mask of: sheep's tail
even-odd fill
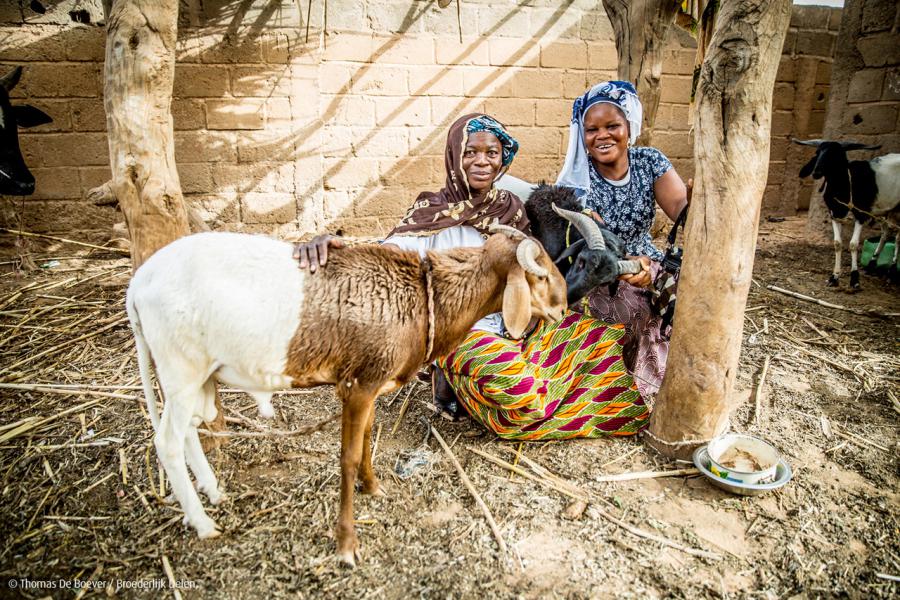
[[[135,338],[139,370],[148,411],[154,431],[158,430],[160,419],[156,401],[156,397],[151,378],[152,365],[151,354],[143,333],[138,313],[130,293],[126,300],[126,307],[130,322]]]

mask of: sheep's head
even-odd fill
[[[498,272],[503,271],[507,280],[502,303],[502,309],[505,325],[512,336],[518,338],[523,335],[530,321],[534,317],[552,322],[561,319],[566,307],[566,281],[538,241],[513,228],[495,225],[490,229],[496,233],[487,240],[486,251],[499,258],[494,263]]]
[[[641,268],[639,262],[624,260],[624,245],[620,238],[608,230],[601,228],[594,219],[582,213],[561,209],[554,205],[553,209],[556,213],[570,222],[578,229],[584,239],[583,244],[571,247],[556,260],[567,260],[569,256],[574,255],[573,263],[566,272],[565,279],[567,286],[567,302],[572,304],[580,300],[596,287],[615,283],[619,275],[639,272]]]
[[[880,145],[869,145],[857,142],[840,142],[817,139],[809,140],[795,140],[794,143],[816,147],[816,153],[808,163],[802,167],[799,173],[799,178],[804,178],[810,175],[815,179],[820,179],[830,174],[848,170],[847,152],[860,149],[869,150],[878,150]]]

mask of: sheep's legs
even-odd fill
[[[835,261],[832,276],[829,278],[827,286],[834,287],[838,286],[839,282],[841,262],[842,244],[841,224],[836,220],[832,218],[832,223],[834,238]]]
[[[199,419],[194,416],[186,438],[185,457],[190,470],[194,473],[197,484],[197,489],[205,493],[213,506],[221,503],[224,497],[219,489],[217,479],[208,461],[199,438],[197,427]],[[216,416],[210,411],[216,411],[215,404],[216,389],[214,380],[211,378],[204,384],[203,389],[204,396],[202,409],[203,419],[212,419]]]
[[[886,223],[882,222],[880,225],[881,229],[881,233],[878,244],[870,261],[866,267],[867,272],[875,272],[877,269],[877,265],[878,259],[884,247],[888,237],[889,230]]]
[[[343,382],[336,386],[343,398],[342,430],[341,435],[341,490],[340,507],[336,530],[337,553],[340,560],[349,566],[354,566],[359,552],[359,544],[353,522],[353,504],[354,488],[360,463],[363,453],[363,446],[365,431],[374,402],[374,393],[362,390],[357,387],[347,388]]]
[[[362,458],[360,466],[359,478],[362,484],[361,491],[364,494],[380,496],[385,494],[380,487],[379,482],[374,472],[372,461],[371,433],[374,420],[375,408],[374,401],[370,406],[366,423],[363,444]]]
[[[858,265],[858,256],[859,242],[863,226],[861,222],[854,220],[854,229],[849,243],[849,247],[851,258],[850,287],[856,290],[860,289]]]
[[[158,456],[169,478],[173,492],[185,514],[185,522],[196,529],[200,538],[211,538],[220,534],[215,522],[205,513],[198,495],[191,482],[186,463],[185,447],[195,410],[200,408],[199,403],[204,401],[201,390],[187,385],[177,387],[175,392],[170,386],[164,386],[167,399],[160,422],[160,427],[153,438]]]

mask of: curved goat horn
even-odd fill
[[[584,238],[589,248],[593,250],[606,250],[606,244],[599,226],[592,218],[582,213],[559,208],[553,203],[551,203],[552,209],[560,216],[564,218],[574,225]]]
[[[520,266],[527,272],[539,277],[546,277],[548,274],[548,270],[537,263],[536,260],[542,250],[536,241],[529,239],[523,239],[519,244],[516,251],[517,260]]]
[[[17,66],[10,72],[0,78],[0,85],[8,92],[14,88],[20,79],[22,72],[22,66]]]
[[[800,145],[804,145],[817,147],[821,145],[825,140],[819,139],[801,140],[792,138],[791,140],[792,142]]]
[[[635,274],[641,272],[643,268],[642,264],[637,260],[620,260],[617,262],[618,268],[618,274]]]
[[[525,239],[526,235],[521,231],[511,226],[495,223],[489,226],[489,231],[492,233],[503,233],[514,240]]]

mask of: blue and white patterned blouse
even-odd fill
[[[650,229],[655,216],[656,200],[653,186],[657,179],[672,168],[672,164],[662,152],[652,147],[633,147],[628,149],[629,155],[629,173],[622,181],[612,182],[602,177],[591,163],[590,170],[591,187],[587,194],[580,198],[585,207],[595,211],[604,219],[607,227],[624,241],[627,254],[635,256],[645,255],[656,261],[662,261],[663,253],[653,245],[650,234]]]

